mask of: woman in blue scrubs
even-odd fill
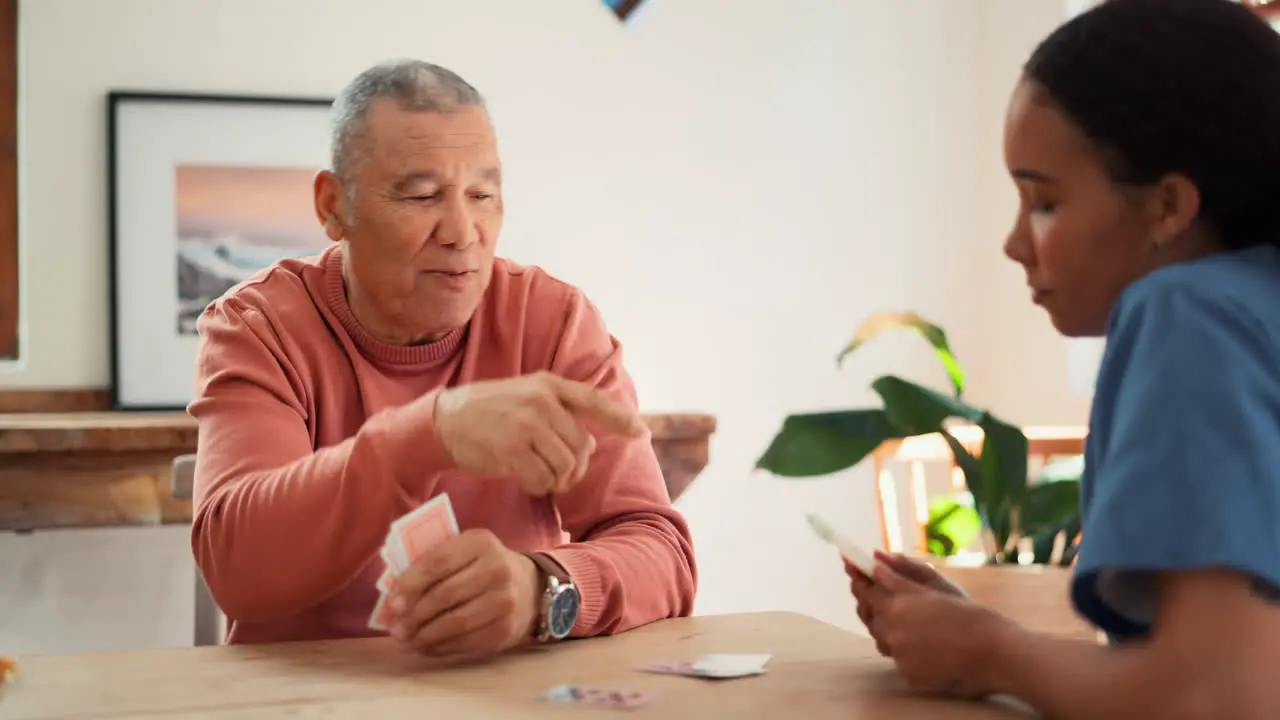
[[[1005,128],[1005,157],[1021,202],[1003,251],[1024,269],[1031,298],[1066,337],[1107,336],[1091,413],[1083,483],[1084,530],[1070,596],[1076,610],[1112,640],[1103,645],[1034,633],[969,600],[921,562],[882,554],[873,582],[849,569],[861,618],[914,690],[970,697],[996,693],[1017,696],[1049,717],[1071,720],[1186,718],[1280,718],[1280,371],[1280,34],[1247,8],[1229,0],[1109,0],[1062,25],[1034,51],[1011,98]]]

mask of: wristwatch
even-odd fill
[[[537,566],[546,583],[541,600],[535,639],[542,643],[563,639],[571,632],[579,615],[581,600],[580,593],[564,569],[548,556],[536,553],[527,555]]]

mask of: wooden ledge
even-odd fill
[[[663,414],[643,414],[642,416],[649,428],[655,440],[671,441],[676,440],[699,440],[707,438],[714,434],[717,428],[717,421],[714,416],[705,414],[677,413],[665,413]]]
[[[62,413],[0,413],[0,530],[149,525],[190,522],[191,504],[173,498],[170,491],[170,467],[174,456],[195,452],[197,441],[196,422],[184,412],[70,412]],[[671,499],[678,499],[709,462],[709,438],[716,430],[716,418],[701,414],[644,414],[644,418],[652,433],[652,441]]]
[[[191,451],[196,447],[196,422],[184,412],[161,413],[101,412],[72,412],[68,413],[40,413],[0,414],[0,453],[65,452]]]
[[[28,413],[0,414],[0,453],[51,452],[110,452],[174,450],[184,452],[193,451],[196,445],[196,422],[185,412],[72,412],[68,413]],[[716,432],[716,420],[714,416],[702,414],[647,414],[642,416],[652,432],[654,441],[704,440]]]

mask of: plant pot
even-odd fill
[[[993,609],[1029,629],[1045,633],[1098,641],[1097,630],[1076,613],[1070,600],[1069,589],[1073,574],[1073,568],[1041,565],[977,565],[966,561],[929,557],[929,561],[946,577],[969,593],[974,600]]]

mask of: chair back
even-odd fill
[[[193,496],[193,490],[196,455],[192,453],[178,456],[174,458],[171,471],[171,491],[173,498],[181,500],[191,500]]]
[[[218,645],[222,642],[226,633],[226,619],[218,607],[198,567],[196,566],[194,582],[194,622],[193,645],[198,646]],[[193,497],[194,476],[196,461],[196,454],[186,454],[174,457],[171,470],[171,492],[174,499],[190,501]]]

